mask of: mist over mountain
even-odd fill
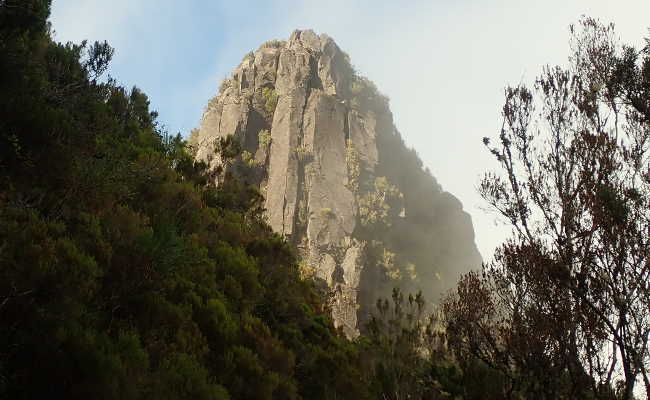
[[[287,41],[271,40],[249,53],[221,85],[219,93],[207,104],[200,128],[190,141],[197,146],[197,158],[241,176],[246,182],[259,188],[266,198],[266,214],[272,229],[288,238],[301,257],[303,266],[332,293],[331,303],[335,322],[350,336],[358,335],[358,321],[364,321],[379,296],[387,296],[395,285],[408,292],[423,291],[429,301],[436,301],[443,292],[453,287],[462,273],[480,267],[481,259],[475,244],[471,218],[457,198],[443,190],[429,171],[425,170],[415,150],[406,147],[393,120],[388,101],[373,83],[355,72],[351,58],[326,34],[316,35],[312,30],[296,30]],[[232,160],[219,157],[219,143],[230,136],[240,145],[243,153]]]

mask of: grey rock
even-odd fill
[[[296,30],[286,42],[270,41],[245,57],[208,105],[203,115],[198,135],[196,157],[209,162],[211,166],[224,166],[214,150],[215,139],[233,135],[261,168],[255,179],[266,199],[266,217],[270,226],[294,245],[305,263],[315,269],[315,278],[324,282],[330,295],[334,323],[349,337],[357,336],[363,321],[371,310],[377,296],[387,296],[393,285],[401,285],[408,289],[433,287],[437,290],[448,288],[462,271],[481,264],[474,242],[471,220],[455,197],[442,191],[433,178],[425,173],[417,163],[402,165],[397,155],[407,158],[410,154],[395,129],[387,100],[372,88],[367,88],[364,98],[355,97],[350,86],[356,78],[347,56],[328,35],[317,35],[311,30]],[[362,229],[359,205],[374,187],[375,177],[383,176],[402,193],[388,217],[394,225],[414,227],[406,245],[403,237],[385,231],[386,241],[358,237]],[[421,254],[412,280],[404,284],[381,276],[381,269],[370,255],[381,245],[396,254],[396,262],[415,264],[415,253]],[[357,170],[346,159],[350,144],[360,161]],[[350,185],[353,172],[361,181],[358,186]],[[443,288],[439,282],[442,276],[449,277]],[[431,199],[431,204],[422,203],[422,199]],[[418,179],[410,185],[408,179]]]
[[[333,257],[329,254],[325,253],[322,258],[320,263],[318,263],[319,267],[316,272],[316,277],[317,277],[323,280],[331,287],[333,283],[333,276],[336,269],[336,262]]]
[[[378,161],[378,154],[376,140],[376,126],[377,122],[372,111],[362,115],[356,110],[351,110],[348,115],[349,133],[350,139],[359,155],[360,159],[369,170],[374,171]]]
[[[274,115],[271,133],[270,160],[268,170],[268,186],[266,202],[266,207],[268,214],[268,222],[274,230],[286,235],[291,235],[293,230],[298,190],[298,157],[296,151],[300,139],[304,106],[306,93],[304,88],[295,88],[290,95],[280,95]]]
[[[310,96],[306,109],[304,119],[304,146],[310,159],[312,175],[309,179],[309,192],[308,192],[310,216],[307,232],[308,238],[313,247],[320,249],[330,246],[338,246],[343,237],[351,235],[355,226],[356,208],[354,198],[352,194],[345,185],[347,178],[347,172],[345,158],[345,134],[344,129],[345,109],[337,100],[319,90],[314,90]]]
[[[341,267],[343,274],[343,280],[337,283],[334,298],[332,310],[336,327],[340,326],[348,337],[355,337],[359,335],[359,331],[357,315],[357,311],[359,307],[357,300],[357,293],[363,268],[363,253],[364,247],[362,243],[356,243],[347,249]]]

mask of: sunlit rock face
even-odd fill
[[[215,139],[232,135],[240,142],[243,154],[226,166],[252,184],[257,185],[265,196],[268,222],[275,231],[286,236],[301,256],[301,269],[318,282],[329,297],[334,322],[350,337],[358,335],[377,298],[388,296],[393,286],[409,292],[422,290],[431,301],[453,286],[461,273],[480,266],[481,259],[475,245],[471,219],[457,199],[443,191],[412,150],[407,149],[393,123],[387,100],[370,81],[355,74],[348,57],[330,37],[306,30],[294,32],[288,41],[270,41],[245,57],[206,108],[198,134],[192,139],[197,149],[196,156],[216,167],[222,163],[215,150]]]

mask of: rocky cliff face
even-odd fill
[[[268,222],[275,231],[286,236],[302,256],[302,272],[313,276],[330,295],[334,321],[350,336],[356,336],[363,320],[378,296],[387,296],[394,285],[409,291],[421,289],[431,299],[453,285],[460,273],[479,266],[481,260],[475,245],[471,220],[457,199],[442,190],[412,150],[407,149],[393,124],[387,101],[368,80],[355,74],[347,56],[330,37],[308,30],[294,32],[288,41],[270,41],[246,56],[229,78],[223,82],[217,96],[208,103],[200,128],[191,139],[197,147],[197,158],[231,170],[258,187],[265,196]],[[226,163],[215,150],[215,144],[230,135],[240,143],[243,151],[235,161]]]

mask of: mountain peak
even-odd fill
[[[387,98],[381,94],[373,83],[355,72],[348,57],[329,36],[309,30],[295,30],[287,41],[269,41],[247,54],[229,78],[222,83],[218,95],[208,103],[196,141],[198,158],[237,174],[245,181],[259,188],[264,195],[267,221],[275,231],[285,236],[301,256],[304,272],[320,283],[323,291],[329,293],[334,321],[350,337],[356,336],[379,296],[386,297],[395,285],[406,291],[422,290],[432,299],[454,285],[459,274],[480,265],[481,260],[475,245],[471,220],[455,197],[441,190],[434,178],[424,170],[415,152],[406,148],[393,122]],[[215,152],[215,142],[232,135],[244,151],[233,160],[225,160]]]

